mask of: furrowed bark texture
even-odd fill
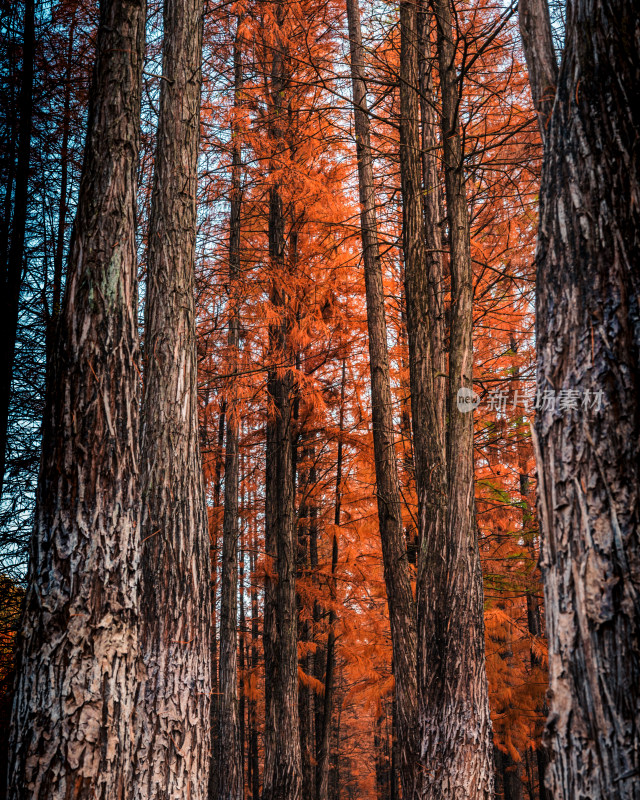
[[[466,196],[462,144],[458,114],[459,94],[449,0],[435,0],[442,111],[442,132],[451,273],[452,298],[449,353],[448,424],[446,444],[447,494],[445,525],[428,526],[421,544],[418,607],[421,759],[425,770],[421,798],[449,798],[453,800],[487,800],[493,796],[493,753],[484,652],[483,590],[475,522],[473,436],[473,415],[457,410],[457,390],[472,387],[472,309],[473,293],[468,209]]]
[[[415,605],[412,592],[403,526],[395,447],[384,300],[384,291],[376,221],[372,158],[364,72],[364,60],[358,0],[347,0],[353,98],[358,168],[361,230],[365,279],[371,382],[372,419],[378,512],[392,641],[399,736],[401,745],[400,772],[405,797],[411,798],[418,778],[419,765],[417,735],[416,636]]]
[[[8,796],[13,800],[123,800],[130,796],[132,777],[132,736],[137,664],[138,528],[138,401],[137,266],[134,230],[136,213],[137,165],[145,16],[144,2],[108,0],[102,4],[97,41],[97,58],[90,95],[88,129],[78,206],[68,265],[68,279],[51,368],[44,421],[43,450],[26,600],[17,658],[17,680],[12,721]]]
[[[238,704],[237,624],[238,562],[238,546],[239,426],[238,412],[235,396],[238,365],[238,350],[240,338],[240,326],[238,302],[238,280],[240,272],[240,219],[242,204],[241,169],[241,157],[237,126],[234,122],[232,129],[234,140],[232,159],[229,254],[230,316],[228,338],[230,359],[229,372],[232,376],[227,406],[222,572],[220,631],[220,728],[218,761],[219,777],[218,800],[242,800],[244,789],[240,741],[240,724]],[[238,17],[234,49],[234,105],[238,108],[243,77],[242,71],[240,27],[242,18]]]
[[[538,390],[576,393],[575,409],[541,408],[536,418],[540,518],[543,535],[541,566],[544,580],[550,675],[549,706],[546,736],[553,752],[546,779],[554,798],[625,800],[640,799],[640,546],[638,445],[640,434],[640,173],[638,130],[640,126],[640,44],[636,3],[577,0],[569,5],[567,38],[543,163],[537,269]]]
[[[273,272],[272,303],[282,314],[281,322],[270,326],[270,349],[275,363],[287,366],[269,369],[267,388],[270,407],[267,421],[265,539],[268,563],[265,578],[264,642],[266,720],[263,800],[300,800],[302,784],[302,767],[299,726],[297,634],[296,571],[295,489],[292,439],[293,355],[288,339],[291,312],[286,287],[285,220],[280,184],[274,183],[270,190],[269,207],[269,256]],[[285,7],[280,0],[275,9],[276,36],[270,81],[273,122],[270,130],[274,147],[285,146],[285,131],[281,128],[286,106],[284,102],[287,82],[286,56],[282,29],[285,18]]]
[[[202,0],[166,0],[164,8],[163,78],[161,88],[154,184],[150,222],[146,302],[145,379],[142,415],[142,546],[141,649],[147,675],[138,699],[137,742],[134,797],[180,800],[206,797],[210,758],[210,631],[209,540],[199,447],[194,292],[197,162],[199,134],[202,34]]]

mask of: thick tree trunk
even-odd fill
[[[2,284],[2,313],[0,317],[0,336],[2,343],[0,350],[0,499],[3,491],[13,367],[18,326],[20,292],[24,264],[27,214],[32,119],[35,46],[35,0],[25,0],[23,46],[19,111],[18,146],[16,170],[16,178],[10,241],[6,269]]]
[[[12,800],[124,800],[130,795],[132,780],[132,732],[138,656],[137,616],[139,547],[138,438],[138,400],[137,265],[135,241],[137,162],[146,4],[140,1],[105,0],[101,8],[96,63],[90,97],[89,121],[78,207],[68,266],[68,278],[46,400],[42,460],[27,593],[17,658],[18,675],[12,721],[9,796]]]
[[[484,652],[483,591],[475,521],[473,437],[473,415],[457,409],[458,391],[472,389],[472,305],[473,295],[469,224],[459,117],[459,95],[449,0],[436,0],[434,10],[436,17],[442,110],[442,132],[450,255],[452,300],[449,356],[448,427],[446,444],[447,492],[445,525],[433,523],[427,526],[421,548],[419,579],[419,657],[421,754],[425,770],[421,798],[446,798],[450,800],[485,800],[493,796],[493,753]]]
[[[206,796],[210,753],[210,632],[211,628],[209,542],[198,434],[197,374],[194,295],[197,169],[202,49],[202,0],[166,0],[164,7],[163,73],[149,236],[146,300],[145,379],[144,383],[141,480],[142,492],[141,536],[142,542],[141,648],[146,674],[138,700],[134,797],[201,800]]]
[[[352,82],[361,213],[361,231],[365,279],[371,379],[371,402],[378,513],[395,669],[395,685],[401,753],[400,773],[405,797],[411,798],[420,772],[417,748],[416,644],[415,606],[411,588],[409,567],[404,536],[394,437],[394,428],[384,303],[384,292],[378,240],[368,113],[364,75],[364,60],[358,0],[347,0]]]
[[[570,4],[565,49],[545,148],[537,255],[537,294],[538,390],[569,402],[543,405],[536,417],[539,505],[550,677],[550,708],[546,736],[553,750],[546,780],[554,798],[588,797],[594,800],[637,800],[640,796],[640,602],[639,442],[640,309],[639,294],[640,234],[640,166],[637,155],[640,122],[640,49],[637,36],[637,3],[576,0]]]
[[[220,729],[218,763],[219,767],[218,800],[242,800],[244,792],[238,713],[237,617],[238,565],[238,549],[239,423],[235,384],[238,367],[238,351],[240,336],[238,281],[240,274],[240,250],[242,195],[241,178],[241,153],[237,125],[235,121],[232,127],[233,139],[231,202],[230,208],[229,271],[229,290],[230,316],[228,333],[230,388],[227,401],[227,418],[225,472],[225,486],[220,627]],[[242,88],[242,54],[240,30],[241,18],[238,16],[234,50],[234,104],[238,109]]]

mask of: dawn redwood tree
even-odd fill
[[[241,221],[242,201],[241,146],[237,121],[234,119],[232,126],[233,145],[232,150],[230,214],[229,225],[229,300],[230,308],[228,333],[230,389],[227,399],[222,569],[221,583],[220,636],[220,729],[217,759],[219,800],[242,800],[244,792],[238,701],[237,619],[239,522],[238,518],[239,454],[239,411],[235,396],[237,391],[238,349],[240,341],[239,284],[241,265]],[[239,110],[243,80],[241,18],[238,14],[233,50],[234,70],[234,110]]]
[[[210,676],[211,632],[209,538],[199,446],[194,273],[195,255],[197,167],[199,141],[203,7],[202,0],[165,0],[163,58],[154,181],[149,228],[145,321],[145,376],[142,408],[141,513],[142,574],[140,644],[146,674],[138,698],[134,797],[203,800],[207,793],[210,758]]]
[[[358,0],[347,0],[352,82],[360,204],[360,222],[366,295],[371,387],[371,405],[378,515],[392,640],[400,762],[399,768],[404,796],[413,798],[421,771],[418,752],[417,723],[416,619],[404,533],[394,438],[393,408],[391,395],[383,280],[378,239],[370,130],[364,69],[364,57]],[[421,203],[418,214],[422,215]]]
[[[446,203],[451,294],[449,333],[446,431],[441,427],[436,386],[439,338],[423,323],[431,308],[432,319],[437,308],[432,282],[433,256],[428,259],[423,242],[435,242],[433,231],[424,230],[420,192],[418,75],[418,22],[415,4],[401,3],[402,70],[401,91],[401,164],[403,199],[403,228],[415,459],[419,504],[420,547],[418,581],[418,663],[420,750],[423,768],[421,799],[487,800],[493,796],[493,752],[485,662],[483,592],[475,515],[473,415],[457,409],[458,390],[471,390],[473,365],[472,326],[473,289],[469,215],[459,111],[460,94],[450,0],[434,0],[441,101],[441,132]],[[437,193],[433,190],[431,202],[438,202]]]
[[[263,631],[265,672],[265,730],[263,800],[300,800],[302,784],[302,762],[299,733],[297,632],[295,482],[292,439],[294,375],[293,370],[294,359],[290,342],[291,311],[287,273],[289,266],[286,249],[285,220],[281,184],[274,172],[277,168],[277,147],[287,148],[285,123],[289,62],[285,31],[286,9],[283,0],[278,0],[273,10],[271,69],[268,81],[270,119],[269,134],[273,143],[272,184],[269,190],[269,218],[268,223],[269,259],[272,272],[270,301],[281,318],[269,325],[270,355],[273,361],[267,375],[268,411],[266,439],[265,549],[268,558],[265,579],[264,620]]]
[[[574,398],[565,409],[546,402],[536,418],[539,508],[550,672],[549,711],[546,734],[552,753],[546,780],[554,798],[588,797],[597,800],[637,800],[640,796],[640,529],[639,511],[640,363],[640,164],[638,158],[638,132],[640,128],[640,54],[637,5],[629,0],[613,2],[575,0],[568,5],[565,47],[552,109],[545,136],[537,255],[537,303],[538,391]],[[539,99],[554,86],[542,84],[531,64],[549,62],[554,54],[538,52],[546,40],[532,25],[540,15],[521,18],[534,100],[540,111]]]
[[[124,798],[130,795],[132,778],[132,724],[137,674],[137,576],[139,559],[138,402],[137,266],[135,236],[138,145],[146,5],[140,0],[105,0],[101,6],[85,153],[64,298],[51,365],[43,426],[43,450],[26,598],[17,657],[17,680],[12,719],[8,796],[12,799]]]

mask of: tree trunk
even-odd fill
[[[286,288],[285,223],[280,184],[273,183],[269,197],[269,254],[272,276],[271,302],[281,315],[281,320],[269,328],[270,350],[274,365],[269,369],[267,384],[269,411],[267,425],[266,464],[265,542],[268,561],[265,579],[264,641],[266,718],[265,723],[265,755],[263,789],[263,800],[298,800],[301,796],[302,772],[298,707],[297,615],[295,580],[296,570],[295,491],[292,436],[293,354],[288,340],[291,310]],[[283,27],[286,12],[282,0],[278,0],[275,12],[276,26],[270,86],[273,119],[271,130],[274,146],[286,147],[286,132],[282,127],[286,105],[287,70]],[[275,365],[287,365],[284,371]]]
[[[424,215],[425,270],[428,283],[428,307],[432,373],[433,377],[432,394],[439,431],[444,431],[446,407],[445,317],[444,298],[445,291],[442,231],[443,200],[442,196],[440,146],[438,140],[438,121],[435,109],[436,94],[433,77],[435,62],[432,52],[431,31],[433,16],[428,7],[428,0],[423,0],[417,14],[419,102],[420,106],[420,147],[422,166],[422,192]],[[405,89],[411,103],[411,113],[414,113],[415,94],[411,94]],[[407,132],[409,139],[416,136],[411,127]],[[411,126],[415,124],[412,117],[408,115]],[[405,87],[412,90],[412,85],[409,81]],[[411,81],[415,68],[412,64],[411,71]],[[424,307],[424,299],[416,310]],[[406,150],[408,154],[414,157],[414,152]],[[418,408],[429,400],[425,398]]]
[[[291,397],[294,380],[290,370],[283,375],[273,368],[268,375],[269,400],[273,404],[267,424],[266,518],[266,550],[269,562],[265,583],[264,639],[266,720],[263,800],[298,800],[301,790],[301,761],[298,710],[297,616],[295,586],[296,548],[295,533]],[[270,233],[271,263],[283,266],[284,228],[281,199],[278,188],[271,189]],[[286,342],[286,321],[271,328],[272,353],[275,360],[287,362],[292,357]],[[285,289],[274,288],[274,303],[286,315]]]
[[[25,0],[23,46],[19,110],[18,145],[15,188],[10,243],[2,294],[3,305],[0,324],[2,346],[0,350],[0,499],[3,491],[9,419],[9,411],[14,357],[18,326],[20,292],[25,256],[26,224],[27,220],[32,118],[35,46],[35,0]]]
[[[393,650],[401,758],[400,771],[405,797],[410,798],[417,782],[420,769],[417,751],[416,654],[415,604],[413,599],[403,527],[394,438],[393,410],[390,384],[383,282],[378,243],[368,112],[364,76],[364,60],[358,0],[347,0],[359,186],[361,231],[365,278],[371,383],[371,401],[378,512]]]
[[[259,623],[258,593],[255,578],[255,567],[257,559],[257,533],[255,530],[252,541],[251,576],[251,639],[252,643],[251,650],[251,666],[253,675],[257,673],[259,661],[258,649]],[[251,800],[258,800],[260,783],[259,768],[257,701],[252,695],[249,706],[249,712],[251,724],[249,745],[251,768]]]
[[[145,380],[142,410],[141,523],[142,548],[141,651],[147,675],[139,694],[134,797],[201,800],[206,796],[210,755],[210,636],[211,630],[209,542],[199,446],[194,286],[197,170],[202,48],[202,0],[166,0],[164,7],[163,71],[149,236],[146,299]]]
[[[238,549],[239,423],[235,383],[238,370],[238,352],[240,337],[238,282],[240,275],[240,247],[242,198],[241,175],[241,149],[237,122],[232,125],[233,142],[229,253],[229,292],[230,316],[228,333],[230,388],[227,401],[227,416],[225,471],[225,487],[220,625],[220,698],[219,779],[218,800],[242,800],[244,792],[238,713],[237,617],[238,565]],[[234,48],[234,106],[239,107],[243,79],[242,68],[241,17],[238,16]]]
[[[536,416],[539,510],[542,533],[541,566],[545,590],[546,628],[549,642],[550,708],[546,736],[553,752],[546,779],[554,798],[588,797],[594,800],[638,800],[640,793],[640,550],[638,442],[639,438],[640,312],[638,293],[640,254],[640,180],[637,145],[640,122],[640,50],[637,37],[637,5],[633,2],[602,3],[577,0],[570,5],[566,43],[546,143],[542,178],[537,263],[538,390],[570,401],[562,407],[545,403]]]
[[[424,778],[421,797],[454,800],[485,800],[493,796],[493,754],[484,651],[483,590],[475,521],[473,435],[473,415],[457,408],[458,391],[472,389],[472,305],[473,295],[469,223],[459,116],[459,94],[449,0],[435,0],[442,109],[442,132],[450,255],[452,300],[449,356],[448,427],[446,443],[447,489],[445,525],[433,521],[426,528],[421,550],[419,577],[420,736]]]
[[[329,788],[330,739],[333,710],[335,659],[335,633],[336,613],[332,606],[329,615],[329,632],[327,640],[323,705],[321,717],[321,726],[317,733],[318,745],[316,749],[318,757],[316,782],[317,786],[317,800],[328,800]],[[343,359],[342,366],[339,423],[339,434],[336,471],[336,490],[334,516],[334,525],[339,528],[341,521],[343,445],[342,437],[344,430],[344,406],[346,382],[346,360]],[[332,542],[331,574],[330,593],[332,602],[336,603],[337,595],[335,577],[338,555],[338,539],[334,531]]]
[[[221,494],[222,466],[224,458],[224,448],[226,421],[226,400],[222,401],[220,409],[214,467],[214,480],[213,515],[214,523],[210,528],[211,602],[211,694],[210,715],[211,745],[211,758],[209,774],[208,800],[218,800],[218,780],[219,740],[220,700],[218,658],[218,634],[219,630],[217,612],[218,564],[220,533],[219,526],[219,512],[221,504]]]
[[[67,283],[48,389],[43,427],[43,450],[26,600],[17,659],[18,679],[13,710],[8,795],[13,800],[123,800],[130,795],[132,780],[132,726],[137,674],[138,528],[138,398],[137,265],[135,239],[137,164],[146,5],[140,1],[105,0],[101,7],[96,63],[90,96],[89,120],[77,213],[69,258]]]
[[[529,79],[534,106],[537,112],[541,134],[543,141],[547,139],[547,129],[554,102],[558,77],[558,70],[553,41],[549,10],[547,0],[519,0],[518,4],[519,26],[529,75]]]

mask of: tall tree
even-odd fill
[[[264,638],[266,725],[263,800],[300,800],[302,784],[302,763],[299,736],[296,579],[295,482],[292,434],[292,405],[294,385],[292,348],[289,340],[292,318],[287,271],[290,266],[286,250],[285,219],[280,178],[277,169],[278,148],[287,148],[286,113],[286,94],[289,87],[287,49],[285,29],[286,9],[283,0],[278,0],[273,11],[273,40],[269,81],[270,135],[273,145],[273,159],[270,167],[272,182],[269,192],[269,213],[268,230],[271,277],[271,303],[280,319],[271,324],[269,330],[270,353],[273,362],[269,369],[267,383],[269,409],[266,436],[265,548],[269,561],[265,582]]]
[[[640,169],[637,153],[640,124],[640,53],[636,3],[620,0],[612,4],[577,0],[569,4],[565,48],[550,120],[546,129],[537,256],[537,300],[538,390],[573,399],[561,409],[544,402],[536,418],[539,508],[543,539],[541,562],[544,583],[550,671],[549,713],[546,735],[553,751],[546,782],[555,798],[639,798],[640,794],[640,525],[638,517],[638,477],[640,318],[638,291],[640,252]],[[536,32],[524,18],[526,48],[536,45]],[[532,95],[540,96],[535,72],[531,69]]]
[[[146,675],[138,698],[134,796],[143,800],[150,797],[200,800],[206,796],[210,761],[210,638],[209,541],[199,445],[194,283],[197,170],[201,80],[203,0],[166,0],[164,5],[163,56],[154,181],[150,214],[145,319],[145,377],[142,409],[141,520],[142,552],[141,649]]]
[[[432,444],[421,468],[416,444],[417,486],[429,487],[431,496],[424,504],[425,527],[421,538],[418,588],[419,684],[421,753],[424,769],[422,798],[489,799],[493,794],[493,759],[484,645],[483,590],[475,519],[474,484],[473,414],[458,406],[459,392],[471,392],[473,360],[472,339],[472,313],[473,291],[469,217],[460,122],[460,87],[455,58],[456,52],[450,0],[434,0],[442,109],[441,120],[451,279],[451,291],[446,436]],[[427,414],[413,424],[426,426],[427,437],[437,414],[426,405]],[[417,128],[415,100],[405,123]],[[405,11],[406,29],[413,31],[413,11]],[[446,476],[441,467],[441,442],[445,442]],[[417,66],[407,80],[409,88],[416,86]],[[412,152],[416,134],[405,142],[405,149]],[[430,482],[423,479],[425,467]],[[407,279],[407,295],[411,287]]]
[[[137,570],[139,561],[138,406],[137,264],[135,238],[137,163],[146,5],[139,0],[105,0],[101,8],[96,61],[91,91],[88,130],[78,206],[68,264],[68,278],[51,368],[43,430],[43,451],[26,600],[17,659],[18,678],[13,709],[9,777],[9,798],[126,798],[132,779],[131,733],[137,670]]]
[[[233,121],[232,128],[233,145],[232,150],[230,219],[229,236],[229,301],[230,309],[228,341],[230,359],[229,370],[229,395],[227,399],[225,471],[220,627],[220,728],[218,761],[219,775],[218,796],[220,800],[242,800],[244,789],[241,752],[240,723],[238,712],[237,612],[238,574],[238,544],[239,422],[237,402],[234,395],[237,391],[238,355],[240,327],[238,286],[240,274],[241,215],[242,205],[241,146],[237,121]],[[234,65],[234,109],[239,110],[243,82],[241,16],[238,15],[233,49]]]
[[[394,437],[393,407],[391,395],[383,280],[376,218],[372,154],[370,138],[360,14],[357,0],[347,0],[352,84],[359,183],[360,219],[366,295],[371,385],[371,404],[378,515],[390,620],[397,705],[397,718],[400,747],[400,774],[405,797],[413,797],[421,772],[417,747],[417,693],[415,604],[412,592],[403,526]]]

